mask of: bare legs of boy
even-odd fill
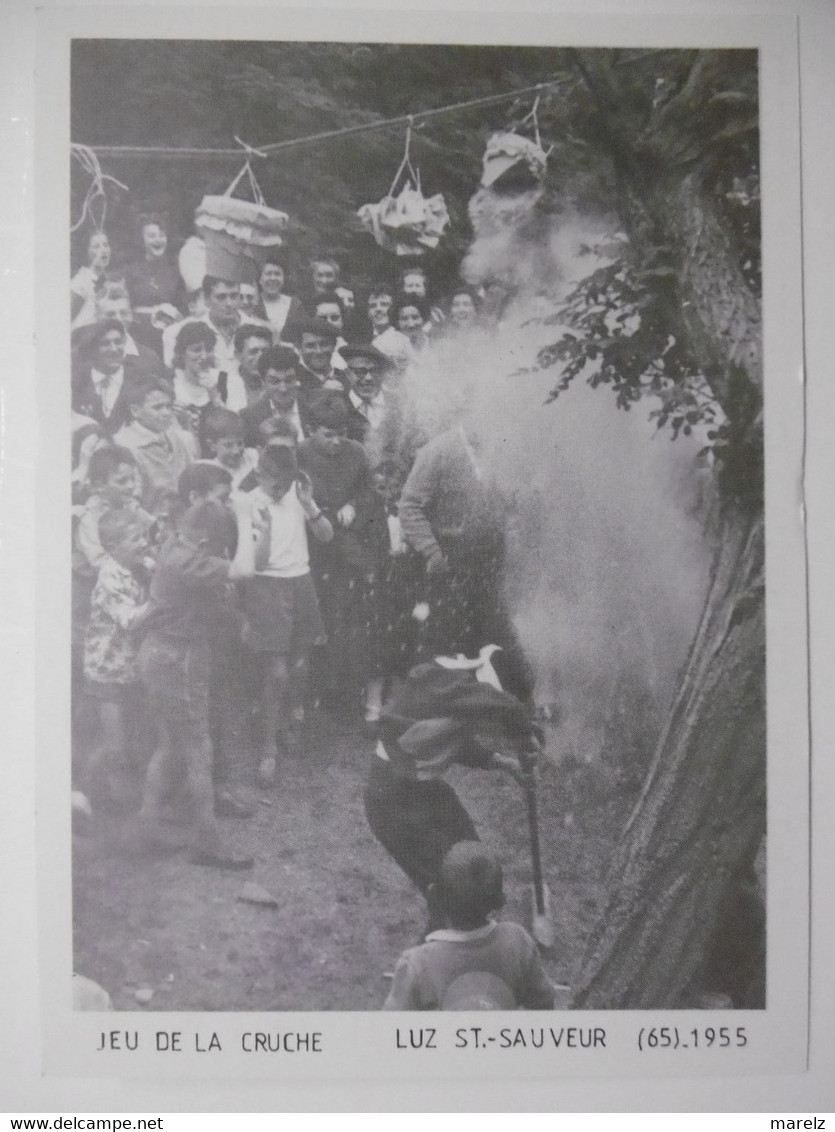
[[[270,785],[275,781],[279,743],[287,754],[296,755],[302,753],[298,727],[303,718],[303,703],[307,679],[308,661],[305,656],[292,658],[283,655],[263,654],[263,675],[260,705],[259,732],[259,763],[257,778],[261,785]]]
[[[122,706],[118,701],[99,698],[97,702],[100,732],[100,741],[90,757],[84,777],[84,788],[94,807],[101,805],[124,805],[132,800],[129,782],[126,732]]]
[[[270,785],[275,779],[277,760],[277,732],[285,717],[285,702],[288,686],[288,672],[287,659],[284,655],[262,654],[263,667],[259,723],[259,755],[260,761],[257,773],[258,782],[264,785]]]

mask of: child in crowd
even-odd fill
[[[153,550],[155,554],[176,531],[178,522],[185,509],[178,492],[166,487],[160,487],[153,490],[148,499],[147,509],[153,520],[153,524],[149,532]]]
[[[227,505],[208,496],[192,503],[181,517],[177,531],[161,549],[151,587],[151,604],[139,656],[139,671],[150,696],[161,739],[147,770],[140,814],[140,836],[148,844],[171,843],[162,826],[163,808],[168,795],[183,787],[192,810],[191,840],[196,864],[229,869],[251,868],[253,861],[224,847],[216,818],[212,747],[210,734],[211,640],[219,625],[224,625],[229,582],[251,576],[253,569],[254,542],[249,508],[236,502],[237,548],[233,561],[228,561],[229,519]]]
[[[256,487],[258,455],[257,449],[244,447],[244,428],[238,414],[222,407],[212,407],[207,410],[203,422],[203,438],[205,449],[209,454],[211,463],[223,468],[230,474],[232,491],[247,490],[249,486]],[[242,487],[251,478],[252,483]]]
[[[151,380],[143,380],[130,387],[126,395],[126,403],[131,422],[121,428],[115,438],[117,444],[127,448],[132,452],[141,476],[142,502],[146,505],[154,489],[161,487],[176,490],[180,474],[197,456],[197,448],[193,437],[176,426],[171,388],[164,384]]]
[[[147,525],[128,509],[110,509],[102,515],[98,524],[100,568],[92,595],[90,616],[84,640],[84,672],[87,692],[97,704],[100,727],[100,745],[91,757],[86,776],[87,792],[94,802],[123,802],[130,800],[131,786],[140,769],[137,765],[137,740],[145,713],[137,666],[138,645],[135,632],[147,610],[149,571],[153,564],[148,555]]]
[[[84,485],[89,491],[85,502],[74,508],[73,521],[72,584],[72,667],[74,751],[79,752],[88,745],[98,725],[97,714],[86,693],[83,672],[84,638],[90,614],[91,600],[100,567],[108,557],[99,540],[99,520],[113,509],[127,510],[150,526],[152,519],[140,506],[138,498],[138,473],[132,454],[126,449],[115,446],[108,440],[104,446],[98,447],[88,456]]]
[[[439,904],[445,913],[447,927],[431,933],[423,944],[405,951],[396,965],[393,984],[383,1010],[433,1010],[514,1009],[549,1010],[554,1008],[554,990],[543,969],[534,940],[522,926],[512,922],[494,922],[489,915],[504,906],[501,865],[481,842],[463,841],[453,846],[444,858],[437,884]]]
[[[149,525],[153,517],[141,507],[137,497],[140,489],[137,465],[132,454],[128,449],[115,445],[96,449],[90,456],[87,473],[91,493],[79,514],[75,543],[84,564],[97,570],[106,556],[99,539],[99,521],[104,514],[113,509],[127,509]]]
[[[298,436],[291,421],[276,414],[263,421],[259,427],[262,447],[272,445],[289,447],[295,450],[298,445]],[[246,489],[245,484],[242,489]]]
[[[214,755],[215,811],[220,817],[247,817],[252,815],[252,808],[236,798],[234,792],[245,776],[251,744],[249,731],[247,675],[244,649],[241,643],[242,616],[237,601],[231,599],[219,607],[212,621],[210,634],[211,670],[209,706],[209,726]],[[181,475],[178,489],[183,513],[200,502],[211,501],[225,506],[228,531],[223,541],[229,553],[234,550],[237,537],[235,518],[227,506],[231,495],[232,483],[230,472],[219,464],[203,461],[188,466]]]
[[[311,569],[328,639],[321,660],[318,689],[327,707],[350,710],[358,706],[360,690],[370,675],[370,661],[366,623],[368,619],[368,591],[384,545],[389,541],[382,502],[374,489],[368,458],[361,444],[344,436],[350,411],[343,396],[325,392],[308,405],[309,435],[299,446],[299,464],[310,476],[316,498],[334,528],[334,538],[327,545],[311,547]]]
[[[244,497],[249,503],[258,539],[255,576],[243,584],[243,604],[247,623],[243,640],[259,659],[261,702],[258,740],[260,756],[259,781],[266,786],[275,779],[279,739],[286,750],[298,749],[298,739],[292,724],[301,718],[308,663],[312,647],[323,631],[316,594],[310,574],[307,525],[318,542],[331,541],[334,530],[315,502],[310,477],[298,470],[295,450],[287,445],[268,445],[261,453],[258,467],[259,487]]]

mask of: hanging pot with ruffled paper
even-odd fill
[[[252,154],[263,156],[246,145],[247,157],[244,165],[222,196],[204,196],[195,214],[195,225],[198,235],[204,240],[206,249],[206,273],[231,282],[245,282],[257,278],[262,264],[269,252],[281,246],[288,221],[287,213],[267,206],[250,164]],[[233,194],[244,176],[248,177],[249,185],[254,198],[253,202],[235,198]]]
[[[533,108],[520,125],[524,126],[530,123],[534,133],[533,140],[513,130],[497,132],[488,139],[483,158],[483,170],[481,186],[501,194],[512,194],[541,186],[545,176],[548,153],[542,146],[537,119],[538,97]]]
[[[399,256],[417,256],[437,247],[450,218],[442,193],[426,199],[422,193],[419,172],[413,166],[410,159],[411,125],[407,131],[405,153],[388,193],[379,202],[362,205],[357,214],[364,228],[370,232],[379,246]]]

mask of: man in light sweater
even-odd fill
[[[430,611],[425,630],[427,652],[474,655],[488,642],[501,646],[502,685],[522,700],[529,700],[533,686],[532,675],[512,626],[504,595],[504,550],[507,503],[491,479],[478,450],[478,439],[459,426],[439,434],[420,449],[400,498],[399,513],[404,539],[424,560],[426,598]]]

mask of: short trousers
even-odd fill
[[[243,610],[248,623],[243,642],[255,652],[271,653],[299,658],[308,655],[315,642],[325,634],[312,577],[309,573],[296,577],[288,578],[260,575],[242,581]]]

